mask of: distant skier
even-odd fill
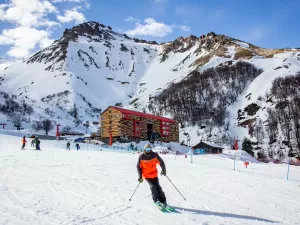
[[[38,137],[37,138],[36,136],[35,141],[36,150],[41,150],[40,147],[40,141]]]
[[[67,150],[71,151],[70,150],[70,142],[68,140],[67,145],[66,151]]]
[[[80,147],[78,143],[77,142],[75,146],[77,150],[77,152],[80,148]]]
[[[21,149],[24,150],[25,149],[26,141],[27,143],[26,139],[25,135],[22,139],[22,145]]]
[[[31,147],[35,147],[35,140],[34,138],[31,142]]]
[[[158,172],[156,166],[158,163],[162,169],[161,174],[165,176],[166,174],[166,169],[165,164],[161,157],[156,153],[152,151],[152,148],[150,144],[146,144],[144,148],[143,154],[141,154],[138,160],[137,167],[138,174],[139,176],[138,180],[140,183],[143,182],[143,178],[145,178],[149,185],[152,193],[152,198],[154,202],[156,205],[160,205],[162,203],[163,205],[167,205],[166,198],[164,193],[160,185],[159,186]]]

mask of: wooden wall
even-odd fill
[[[172,142],[178,142],[179,144],[179,130],[178,123],[171,123],[170,125],[170,129],[169,136],[167,137],[163,137],[163,141]]]
[[[101,134],[101,138],[109,138],[110,136],[109,130],[110,131],[112,131],[112,135],[113,137],[117,136],[121,136],[121,130],[119,124],[120,126],[120,120],[122,117],[122,113],[119,111],[113,108],[108,108],[101,116],[101,122],[100,120],[101,126],[100,132]]]

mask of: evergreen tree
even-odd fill
[[[251,140],[250,140],[247,138],[245,138],[242,144],[242,150],[246,151],[246,152],[252,156],[254,156],[253,148]]]

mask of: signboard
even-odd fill
[[[162,136],[166,136],[165,137],[169,136],[170,132],[170,122],[161,121],[161,132]]]
[[[140,137],[141,135],[141,122],[139,121],[134,120],[134,136],[136,137]]]

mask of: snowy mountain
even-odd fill
[[[218,141],[227,136],[225,143],[230,143],[229,137],[237,136],[241,138],[248,135],[249,124],[256,126],[258,119],[264,122],[268,119],[267,108],[274,107],[264,96],[271,90],[273,79],[296,74],[300,69],[300,49],[264,49],[224,35],[217,35],[213,32],[200,36],[181,37],[171,42],[159,44],[142,40],[130,38],[125,34],[114,32],[111,27],[94,22],[87,22],[66,30],[62,37],[47,48],[40,51],[29,58],[13,65],[0,73],[1,91],[9,95],[5,99],[12,99],[17,102],[24,102],[33,108],[33,113],[24,113],[26,107],[21,108],[13,117],[22,117],[21,120],[25,121],[24,126],[30,126],[30,122],[43,118],[49,118],[65,126],[72,126],[76,125],[81,129],[83,121],[98,122],[99,113],[111,104],[140,110],[144,110],[177,118],[182,125],[182,140],[187,140],[183,133],[188,132],[191,138],[191,144],[195,144],[202,138]],[[195,79],[203,75],[211,88],[206,91],[214,96],[203,94],[204,101],[215,96],[224,95],[225,114],[224,127],[211,123],[211,116],[221,103],[217,99],[210,104],[210,113],[196,124],[183,117],[176,115],[174,107],[162,104],[166,91],[176,84],[185,85],[190,78]],[[221,71],[231,71],[231,78],[227,80],[218,79],[212,82],[212,74],[217,77],[227,76]],[[245,108],[252,104],[257,104],[259,109],[254,113],[246,113]],[[11,120],[11,113],[6,111],[2,116],[2,120]],[[185,96],[177,88],[173,96]],[[253,76],[248,76],[249,68],[256,71]],[[238,76],[237,70],[244,71],[242,76]],[[185,99],[192,99],[187,93]],[[185,110],[183,114],[189,115],[189,111]],[[240,60],[247,64],[237,64]],[[241,87],[237,87],[236,83],[242,83]],[[205,128],[200,129],[202,121]],[[241,77],[247,77],[243,83]],[[237,94],[231,95],[233,89]],[[207,69],[213,69],[208,74]],[[197,105],[199,99],[195,97]],[[4,93],[0,97],[4,99]]]
[[[16,62],[13,60],[8,59],[0,57],[0,71],[1,71],[7,68],[13,64],[14,63]]]

